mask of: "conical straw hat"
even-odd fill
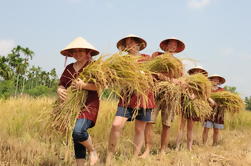
[[[92,51],[91,55],[94,56],[99,54],[99,51],[91,44],[86,40],[85,39],[81,37],[77,37],[60,52],[62,55],[72,57],[70,50],[75,49],[85,49],[90,50]]]
[[[165,47],[168,43],[168,42],[173,40],[177,42],[177,48],[175,52],[176,53],[182,52],[185,48],[185,46],[184,42],[183,42],[180,40],[174,37],[171,38],[163,40],[160,44],[160,47],[164,52],[165,50],[166,47]]]
[[[197,66],[188,70],[188,74],[191,74],[197,70],[203,71],[201,73],[207,76],[208,76],[208,72],[201,66]]]
[[[224,84],[226,80],[224,80],[226,79],[217,74],[215,74],[208,77],[209,80],[210,78],[210,80],[214,78],[220,79],[219,80],[220,84]]]
[[[131,34],[121,39],[117,42],[117,48],[120,50],[124,50],[125,49],[125,45],[124,44],[126,39],[129,38],[133,38],[139,40],[140,50],[140,51],[144,49],[147,45],[146,41],[142,38],[133,34]]]

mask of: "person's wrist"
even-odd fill
[[[83,90],[87,84],[83,82],[84,83],[82,83],[80,88],[82,89],[80,90]]]

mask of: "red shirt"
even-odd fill
[[[215,90],[212,90],[212,93],[223,91],[224,91],[224,88],[219,87]]]
[[[86,107],[82,108],[81,112],[80,112],[78,117],[79,119],[83,119],[84,118],[92,121],[95,123],[97,118],[99,107],[99,99],[97,91],[89,91],[88,89],[88,93],[87,98],[85,104]],[[88,63],[83,67],[80,71],[76,72],[73,66],[73,63],[67,65],[62,75],[61,74],[59,85],[63,86],[67,89],[71,84],[72,82],[78,75]]]
[[[155,108],[155,101],[154,94],[153,92],[149,90],[149,92],[147,96],[148,96],[148,99],[146,104],[144,107],[144,103],[142,99],[140,99],[140,96],[138,96],[135,94],[132,95],[129,102],[125,100],[120,99],[118,105],[120,107],[137,108],[151,109]],[[137,62],[142,62],[150,59],[150,56],[145,54],[141,54],[142,58]],[[139,105],[137,104],[140,103]]]

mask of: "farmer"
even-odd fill
[[[180,142],[184,132],[186,121],[187,123],[187,146],[188,150],[192,151],[193,135],[193,126],[194,122],[197,122],[201,120],[197,117],[187,117],[183,114],[182,113],[181,119],[180,126],[176,140],[176,149],[178,150],[180,146]],[[200,66],[198,66],[193,68],[192,67],[189,71],[188,69],[188,74],[191,75],[201,73],[207,77],[208,76],[208,72]],[[196,97],[193,93],[190,97],[191,100],[195,99]],[[182,109],[184,109],[183,107]]]
[[[61,52],[61,54],[67,57],[73,57],[77,62],[67,65],[63,73],[60,78],[60,82],[57,91],[59,97],[63,102],[67,97],[67,88],[71,86],[75,89],[80,90],[88,90],[88,96],[85,103],[86,107],[81,110],[76,121],[75,127],[74,127],[72,136],[73,138],[75,155],[77,166],[83,166],[86,162],[86,149],[89,153],[89,159],[90,165],[94,165],[98,160],[98,156],[93,144],[90,136],[87,131],[90,128],[94,126],[97,118],[99,107],[99,99],[97,91],[97,87],[91,83],[84,83],[81,79],[77,78],[79,73],[92,61],[92,57],[98,55],[99,51],[96,49],[89,43],[84,39],[79,37],[74,40],[65,48]]]
[[[137,113],[135,123],[135,127],[134,146],[134,156],[138,156],[140,152],[144,142],[144,132],[146,124],[151,120],[151,112],[155,106],[154,95],[152,92],[148,92],[148,101],[145,105],[136,94],[132,95],[129,101],[126,101],[126,99],[120,99],[117,110],[116,115],[113,121],[109,139],[107,157],[106,163],[110,163],[117,144],[123,128],[126,122],[134,120],[133,117],[134,114]],[[123,38],[117,42],[117,48],[121,51],[125,51],[134,56],[140,56],[140,62],[144,61],[150,58],[148,55],[141,54],[139,51],[143,50],[147,44],[145,40],[137,36],[133,35],[130,35],[124,38]]]
[[[209,119],[207,119],[204,123],[204,128],[202,137],[203,141],[203,144],[206,144],[208,137],[208,133],[210,128],[213,128],[213,146],[217,145],[218,144],[219,130],[224,128],[224,114],[220,115],[220,110],[217,109],[217,105],[214,101],[213,107],[216,112],[212,113],[212,114]],[[218,92],[220,91],[224,91],[224,88],[222,88],[219,86],[225,83],[225,79],[222,77],[218,75],[213,75],[207,78],[211,81],[213,86],[212,89],[212,93]]]
[[[151,122],[147,123],[145,131],[145,147],[146,145],[145,151],[141,157],[146,158],[149,154],[152,146],[153,124],[154,124],[159,113],[161,110],[162,127],[161,138],[161,142],[160,153],[164,153],[169,140],[169,132],[171,124],[174,118],[174,112],[171,110],[167,110],[168,108],[165,110],[158,108],[156,108],[152,113],[152,118]],[[165,53],[166,53],[172,56],[177,53],[178,53],[182,52],[185,48],[185,44],[180,40],[174,38],[163,40],[160,44],[160,48],[165,52],[156,52],[152,54],[152,58],[156,57]],[[179,84],[179,82],[177,82],[176,78],[172,78],[168,72],[164,72],[166,73],[158,73],[157,80],[160,81],[171,81],[171,82]],[[182,76],[183,72],[179,75]]]

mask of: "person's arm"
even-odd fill
[[[159,80],[164,81],[170,81],[169,75],[166,73],[157,73],[157,76]]]
[[[212,107],[216,106],[216,102],[211,98],[208,98],[208,101],[211,107],[212,105]]]
[[[72,87],[79,90],[84,90],[97,91],[98,89],[96,85],[91,83],[86,83],[82,81],[82,80],[78,78],[79,79],[74,80],[72,83]]]

